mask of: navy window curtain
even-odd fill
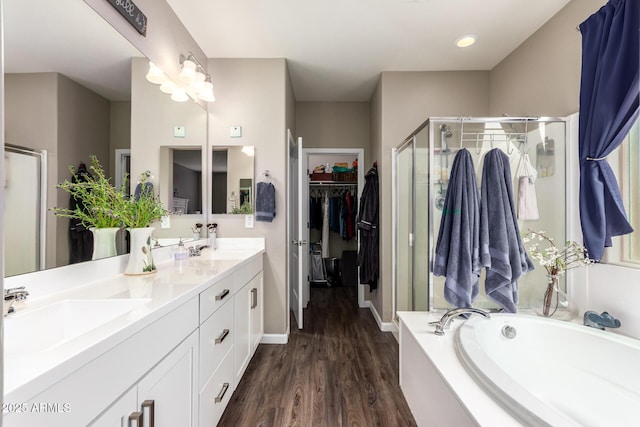
[[[639,78],[640,58],[640,0],[611,0],[579,26],[582,36],[582,68],[580,94],[579,139],[580,181],[580,214],[584,243],[590,258],[598,261],[602,258],[605,246],[611,246],[611,237],[631,233],[633,229],[628,222],[617,181],[611,168],[605,158],[620,145],[638,117],[640,86]]]

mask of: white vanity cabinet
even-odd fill
[[[197,427],[197,391],[195,387],[194,375],[197,370],[198,344],[197,331],[193,333],[128,391],[101,415],[88,425],[98,427],[141,427],[145,426],[166,427],[180,426],[191,427]]]
[[[92,424],[109,426],[118,424],[123,417],[128,418],[132,412],[140,411],[142,401],[155,398],[156,426],[195,426],[197,421],[197,393],[189,394],[189,408],[184,410],[182,393],[197,380],[197,350],[198,298],[192,298],[91,361],[77,368],[70,366],[68,375],[34,397],[24,399],[27,412],[4,414],[3,427],[28,427],[39,426],[56,427],[83,426]],[[160,421],[158,414],[170,413],[185,410],[178,416],[191,422],[176,424],[167,424]],[[176,379],[182,374],[186,375],[178,386]],[[192,370],[187,372],[185,367],[189,363]],[[135,393],[135,405],[131,405]],[[181,402],[179,409],[175,402]],[[41,404],[50,405],[44,408]]]
[[[262,273],[263,263],[261,255],[249,261],[231,275],[223,279],[200,295],[201,323],[200,332],[200,426],[212,426],[217,424],[237,385],[263,334],[262,303]]]

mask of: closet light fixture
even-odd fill
[[[455,45],[458,47],[463,48],[468,47],[472,45],[477,41],[478,37],[477,35],[473,34],[467,34],[457,38],[455,41]]]

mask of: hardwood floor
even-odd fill
[[[357,309],[355,287],[311,288],[311,301],[304,313],[305,329],[299,331],[292,316],[290,341],[285,345],[260,345],[218,425],[223,426],[315,426],[416,426],[398,383],[398,344],[391,333],[380,332],[369,309]]]

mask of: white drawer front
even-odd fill
[[[214,375],[206,385],[200,394],[200,398],[199,421],[201,426],[215,426],[220,419],[226,407],[235,388],[234,380],[233,354],[231,351],[224,359]]]
[[[241,268],[234,273],[235,277],[235,292],[237,292],[255,276],[263,269],[263,256],[259,256],[248,262]]]
[[[200,326],[200,372],[199,378],[200,390],[204,385],[218,367],[225,356],[232,349],[235,337],[234,324],[234,305],[232,300],[225,304],[218,310]]]
[[[201,324],[219,308],[228,301],[232,299],[233,294],[235,293],[234,286],[234,275],[231,274],[217,282],[208,289],[200,294],[200,322]]]

